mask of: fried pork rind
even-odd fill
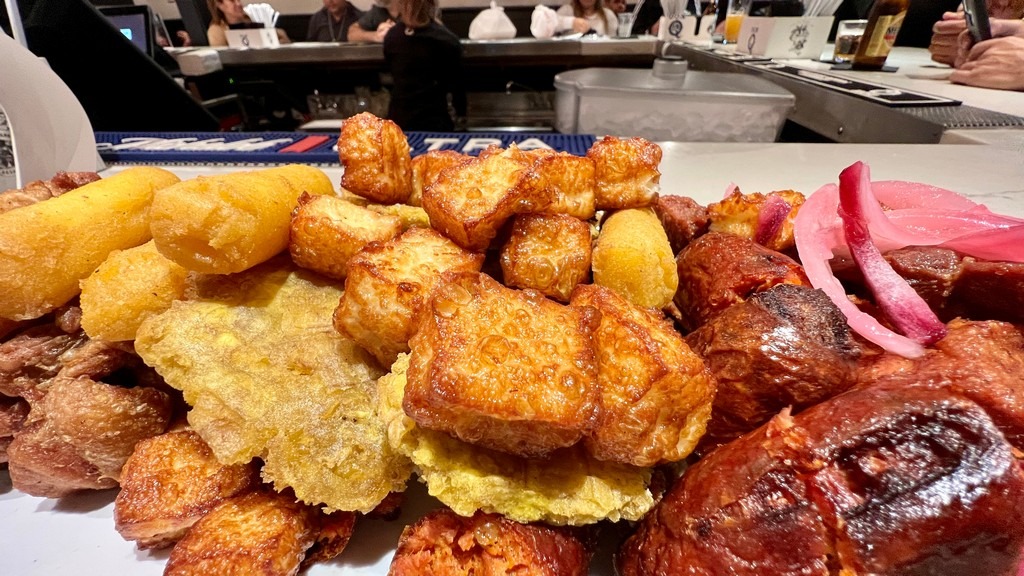
[[[593,427],[597,416],[599,392],[592,334],[600,321],[592,308],[563,306],[547,299],[537,291],[509,289],[482,273],[447,274],[435,290],[415,336],[410,340],[411,362],[403,405],[406,413],[421,427],[446,432],[466,442],[526,457],[540,457],[580,441]]]
[[[13,398],[0,394],[0,464],[8,462],[7,450],[14,436],[21,431],[29,411],[29,403],[21,398]]]
[[[115,500],[114,513],[115,528],[125,540],[135,541],[140,549],[157,548],[167,546],[180,539],[196,521],[226,499],[254,490],[259,483],[258,469],[253,463],[225,465],[219,463],[206,443],[192,430],[185,429],[166,433],[139,442],[123,467],[121,475],[121,489]]]
[[[79,293],[79,281],[92,273],[111,251],[140,245],[150,239],[150,205],[156,190],[179,181],[178,177],[166,170],[148,167],[132,167],[116,174],[88,184],[57,197],[0,214],[0,317],[15,320],[37,318],[66,303]]]
[[[432,229],[411,229],[390,242],[376,243],[368,246],[351,260],[346,289],[334,314],[334,325],[338,332],[351,338],[376,357],[382,366],[390,366],[400,353],[409,350],[408,341],[418,326],[417,320],[441,274],[447,271],[479,271],[483,263],[483,256],[465,250]]]
[[[500,259],[505,284],[511,287],[535,289],[562,302],[567,302],[574,288],[588,279],[591,267],[592,241],[590,226],[577,218],[562,214],[525,214],[516,216],[513,222],[511,236],[502,249]]]
[[[257,492],[224,501],[198,521],[173,548],[164,572],[165,576],[205,575],[272,576],[292,576],[299,572],[302,560],[316,540],[318,529],[315,509],[305,506],[286,495],[264,492]]]
[[[692,351],[672,325],[660,312],[636,307],[610,289],[590,284],[577,287],[570,302],[575,306],[593,306],[601,312],[601,323],[596,335],[602,407],[597,426],[585,441],[586,447],[595,458],[626,463],[638,466],[652,466],[680,461],[692,452],[703,433],[710,417],[715,388],[712,376],[702,359]]]
[[[767,194],[760,193],[744,194],[737,189],[723,200],[708,205],[707,209],[710,222],[709,230],[737,235],[759,243],[773,250],[784,252],[794,248],[793,222],[805,198],[803,194],[792,190],[773,191]],[[789,206],[788,213],[781,224],[769,238],[758,240],[759,220],[763,210],[771,197],[778,197]]]
[[[379,380],[379,415],[387,424],[390,445],[413,460],[421,480],[426,483],[430,494],[463,516],[470,516],[478,510],[500,514],[519,522],[541,521],[556,525],[585,525],[605,520],[637,520],[653,507],[656,499],[649,488],[652,478],[651,470],[610,462],[597,461],[588,455],[581,445],[556,451],[547,459],[523,458],[467,444],[444,433],[421,428],[405,414],[402,407],[410,355],[402,354],[392,367],[392,372]]]
[[[461,517],[450,510],[442,508],[429,513],[403,530],[389,572],[389,576],[416,576],[427,574],[438,576],[504,575],[522,573],[527,566],[529,574],[536,576],[584,576],[588,574],[591,551],[585,541],[568,528],[518,523],[498,515],[478,513],[469,518]]]
[[[517,213],[541,211],[552,203],[550,195],[536,186],[525,185],[531,164],[513,143],[508,149],[480,156],[468,162],[451,167],[443,171],[431,186],[425,188],[422,199],[422,206],[429,216],[433,227],[464,248],[477,251],[485,250],[506,220]]]
[[[168,187],[154,195],[151,213],[151,227],[153,238],[160,253],[187,269],[210,274],[224,274],[240,272],[271,258],[287,248],[292,212],[303,192],[313,195],[330,195],[334,193],[333,184],[323,171],[314,167],[295,164],[242,172],[236,172],[206,177],[202,176]]]
[[[340,185],[345,189],[375,202],[386,204],[405,203],[412,192],[412,171],[409,145],[400,127],[392,121],[379,118],[365,111],[347,119],[342,124],[338,144],[339,159],[344,169]]]
[[[474,157],[452,150],[430,150],[412,159],[411,167],[412,171],[412,191],[407,202],[411,206],[421,206],[422,194],[424,189],[436,180],[441,171],[451,166],[458,165],[470,161]]]
[[[195,301],[176,301],[169,310],[142,323],[135,345],[140,355],[174,387],[184,392],[185,399],[192,407],[188,420],[223,464],[244,463],[258,456],[264,460],[263,478],[280,490],[291,486],[300,500],[332,510],[370,511],[392,491],[401,491],[410,472],[408,461],[391,450],[386,441],[383,423],[373,414],[376,390],[374,381],[382,372],[357,344],[337,334],[329,320],[342,292],[314,274],[296,268],[287,257],[280,257],[243,274],[202,277],[194,292]]]
[[[81,282],[80,304],[82,311],[81,326],[91,338],[112,341],[124,341],[133,340],[139,325],[149,316],[160,313],[170,307],[171,302],[181,298],[185,292],[188,270],[166,258],[158,252],[154,242],[150,241],[138,247],[112,252],[102,264],[87,278]]]
[[[331,278],[344,279],[347,274],[349,262],[355,253],[371,242],[388,240],[398,235],[402,230],[401,221],[397,217],[379,213],[332,196],[303,194],[299,198],[299,204],[293,213],[290,228],[289,251],[293,260],[298,266],[312,270]]]
[[[123,465],[131,454],[137,442],[164,432],[169,424],[172,412],[171,400],[165,393],[149,387],[125,388],[81,377],[56,380],[43,398],[34,405],[24,428],[15,437],[8,449],[10,473],[13,487],[33,496],[58,498],[79,490],[117,487]]]
[[[595,164],[596,193],[596,209],[604,210],[649,207],[655,200],[660,188],[660,173],[658,169],[662,156],[662,149],[656,144],[641,138],[622,139],[612,136],[606,136],[593,144],[586,154]]]
[[[593,283],[611,288],[634,304],[648,308],[663,308],[671,302],[677,290],[679,281],[674,256],[666,234],[657,217],[651,209],[630,209],[616,212],[605,219],[593,251]]]

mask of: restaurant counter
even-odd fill
[[[760,75],[795,94],[797,104],[788,119],[834,142],[947,143],[987,143],[1020,150],[1024,145],[1024,93],[956,85],[948,81],[950,68],[931,62],[927,49],[895,47],[886,64],[895,68],[895,72],[838,70],[831,63],[807,59],[763,61],[737,60],[735,55],[682,44],[673,44],[668,52],[686,58],[692,69]],[[901,92],[892,103],[869,99],[862,83],[877,84],[877,92]],[[915,94],[923,96],[920,106],[899,99]]]

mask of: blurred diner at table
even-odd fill
[[[555,12],[562,18],[561,31],[568,31],[584,33],[591,31],[602,36],[614,36],[617,25],[617,17],[615,12],[604,6],[604,0],[571,0],[568,4],[563,5]]]
[[[211,16],[211,21],[207,30],[207,38],[210,46],[228,46],[227,30],[235,26],[253,25],[253,21],[245,11],[241,0],[208,0],[208,5]],[[276,28],[278,41],[283,44],[290,43],[290,39],[284,30]]]
[[[364,13],[346,0],[323,0],[323,7],[313,14],[310,18],[306,40],[313,42],[347,42],[349,28],[356,23]]]
[[[401,18],[398,0],[374,0],[374,5],[360,17],[358,21],[351,26],[348,32],[349,42],[370,42],[381,43],[387,33]]]

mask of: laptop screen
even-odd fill
[[[106,17],[121,33],[144,53],[151,56],[153,43],[149,10],[148,6],[125,6],[121,7],[104,7],[99,9]]]

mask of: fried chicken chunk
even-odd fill
[[[590,272],[592,251],[592,239],[590,226],[577,218],[563,214],[524,214],[515,217],[510,238],[502,248],[500,262],[505,284],[517,288],[532,288],[560,301],[567,302],[574,288],[588,278]]]
[[[471,161],[474,157],[452,150],[430,150],[413,158],[411,163],[412,175],[412,190],[407,203],[412,206],[421,206],[423,190],[434,182],[442,171],[451,166],[459,165]]]
[[[660,187],[660,173],[658,169],[662,156],[662,149],[656,144],[641,138],[624,139],[611,136],[606,136],[593,144],[585,155],[595,163],[596,195],[596,209],[603,210],[648,207],[655,201]]]
[[[384,204],[405,203],[409,197],[412,189],[412,176],[410,148],[404,134],[399,126],[392,121],[379,118],[368,112],[364,112],[346,119],[342,125],[338,142],[339,159],[344,169],[341,181],[342,187],[362,197]]]
[[[571,303],[575,306],[592,306],[601,312],[601,322],[596,334],[599,382],[601,390],[601,410],[597,426],[584,442],[590,453],[600,460],[612,460],[639,466],[649,466],[680,461],[694,449],[710,416],[715,387],[710,371],[659,311],[643,309],[633,305],[610,289],[591,284],[579,286],[573,293]]]
[[[600,319],[593,308],[561,306],[533,290],[518,291],[503,286],[483,273],[448,274],[437,287],[419,329],[410,342],[412,358],[403,409],[422,427],[448,432],[464,441],[527,457],[543,456],[556,449],[573,445],[593,429],[598,413],[599,392],[592,335]]]
[[[430,574],[435,576],[504,575],[517,575],[526,572],[535,576],[583,576],[587,574],[592,553],[585,541],[569,529],[535,524],[520,524],[495,514],[476,513],[471,517],[461,517],[449,509],[443,508],[431,512],[403,530],[389,572],[389,576],[415,576]]]
[[[398,235],[402,230],[402,224],[398,217],[377,212],[332,196],[322,195],[310,195],[303,193],[298,200],[298,205],[292,214],[288,248],[293,261],[301,267],[313,270],[330,278],[344,279],[347,274],[349,261],[358,251],[371,242],[388,240]]]
[[[415,228],[407,231],[391,241],[371,244],[354,256],[349,265],[349,274],[345,285],[346,289],[333,316],[334,328],[340,333],[349,337],[376,357],[382,366],[390,366],[400,353],[409,350],[409,340],[417,327],[417,319],[435,285],[444,271],[479,271],[483,263],[483,255],[466,251],[432,229]]]
[[[321,534],[321,516],[315,508],[298,503],[289,495],[270,492],[255,492],[224,501],[198,521],[173,548],[164,572],[165,576],[202,575],[230,575],[291,576],[297,574],[303,566],[303,559]],[[354,521],[354,514],[346,514],[349,524]],[[334,538],[339,535],[336,527],[330,531]]]
[[[172,403],[167,394],[153,388],[143,387],[125,388],[81,377],[56,379],[45,396],[34,405],[24,429],[17,434],[8,449],[11,480],[14,487],[33,496],[58,498],[79,490],[117,487],[122,467],[140,440],[165,432],[172,414]]]
[[[184,429],[170,432],[139,442],[122,469],[121,489],[115,500],[114,514],[115,528],[124,539],[136,541],[140,549],[156,548],[167,546],[180,539],[195,522],[224,500],[252,490],[259,484],[258,471],[253,463],[225,465],[218,462],[209,447],[194,430]]]

